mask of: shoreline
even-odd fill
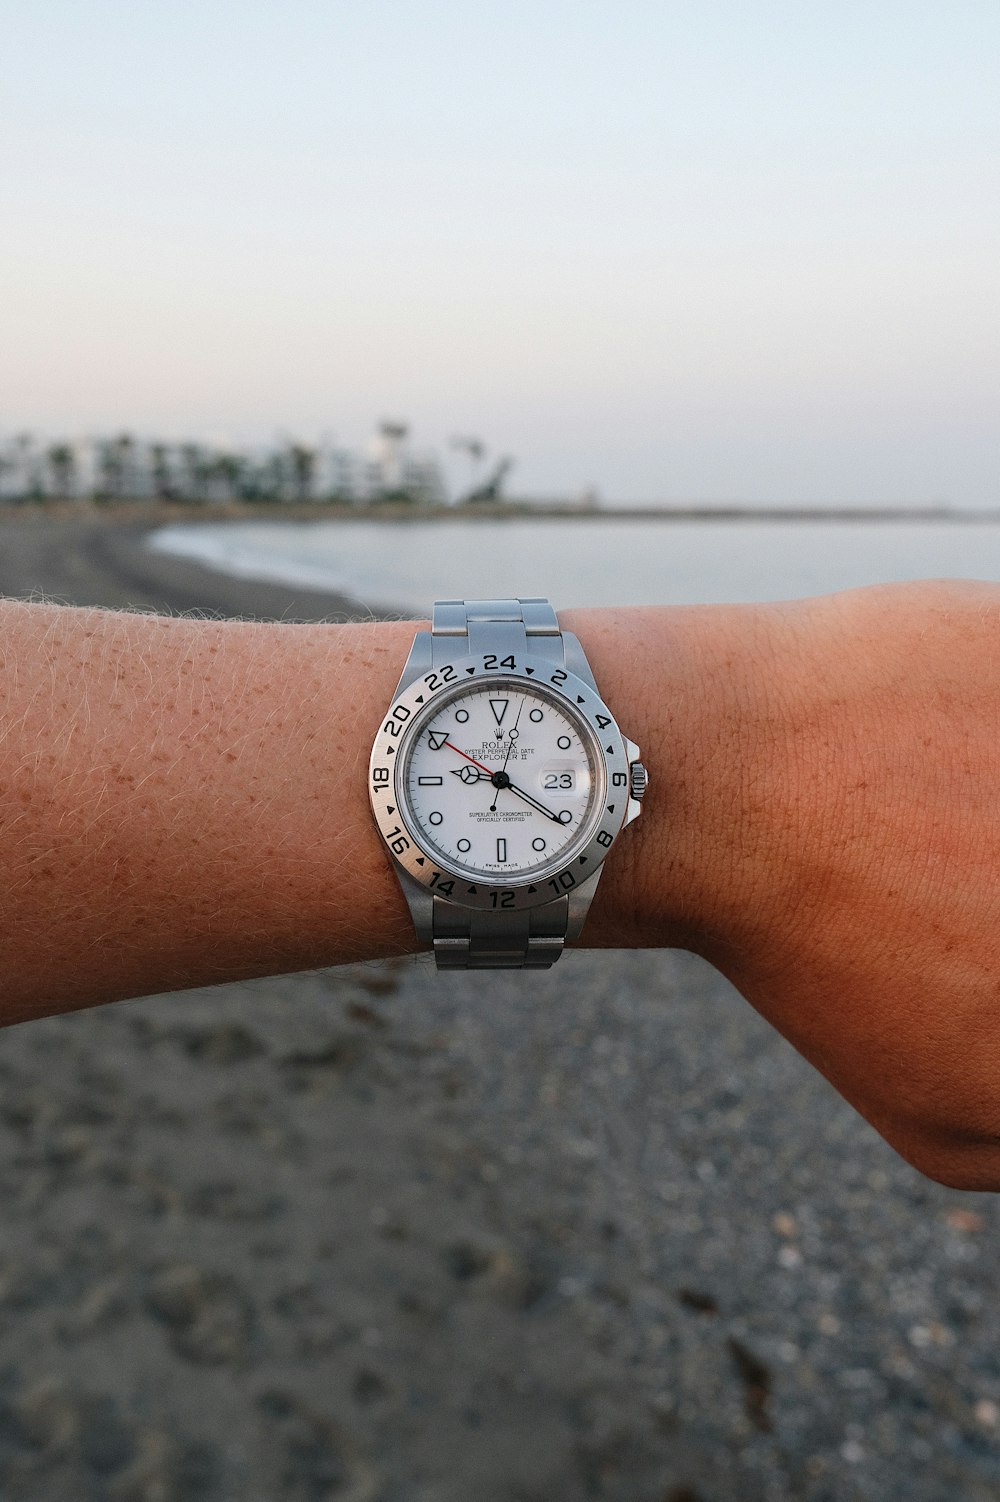
[[[857,506],[682,503],[678,504],[632,503],[614,506],[523,500],[486,503],[437,505],[393,502],[351,503],[324,501],[269,503],[235,501],[190,503],[126,500],[109,503],[52,500],[18,504],[7,502],[6,513],[0,508],[0,527],[44,524],[51,520],[97,527],[112,525],[141,525],[151,529],[172,524],[199,525],[230,521],[291,522],[432,523],[523,522],[527,520],[607,522],[718,523],[746,522],[808,524],[940,524],[975,525],[1000,523],[1000,507],[951,506],[946,504]]]
[[[386,545],[402,551],[436,546],[434,529],[451,518],[437,514],[421,514],[335,517],[316,508],[217,508],[206,510],[141,504],[112,507],[34,507],[0,515],[0,594],[12,598],[44,598],[72,605],[293,623],[343,622],[419,618],[422,604],[406,586],[410,576],[396,572],[384,585],[393,598],[379,598],[378,577],[366,571],[356,579],[337,568],[327,584],[326,569],[309,567],[308,528],[322,523],[324,543],[341,535],[329,527],[375,520],[386,528]],[[258,546],[270,525],[294,532],[301,523],[305,545],[302,563],[281,564],[280,549],[273,568],[238,562],[230,569],[227,557],[216,557],[212,538],[236,529],[234,545],[239,554],[239,526],[256,523],[257,546],[250,551],[263,564],[269,564],[269,548]],[[172,527],[182,532],[179,552],[149,546],[153,534]],[[616,525],[619,519],[642,526],[639,516],[590,512],[589,519]],[[460,520],[491,530],[496,518],[483,510]],[[789,529],[771,535],[808,539],[808,525],[791,520]],[[473,545],[473,533],[451,532],[455,545]],[[762,548],[769,527],[779,519],[760,520]],[[526,526],[526,518],[506,512],[502,520]],[[961,532],[942,530],[955,548]],[[995,536],[981,530],[976,535],[992,546]],[[549,531],[554,536],[552,518],[536,517]],[[738,530],[747,518],[728,517],[730,525]],[[843,513],[837,518],[851,526],[852,515]],[[201,532],[207,532],[205,548],[199,546]],[[350,551],[349,533],[344,535],[343,547]],[[722,517],[717,538],[726,536]],[[975,520],[990,521],[991,513],[984,513]],[[427,528],[420,535],[405,528]],[[575,539],[584,545],[585,532]]]
[[[0,520],[0,595],[12,598],[42,598],[64,604],[126,610],[149,610],[164,614],[203,613],[227,618],[307,623],[405,618],[409,613],[388,602],[365,602],[336,591],[301,587],[229,575],[189,558],[150,549],[145,545],[147,536],[163,523],[162,519],[142,521],[99,513],[96,518],[66,517],[55,527],[29,522]]]

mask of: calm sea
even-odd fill
[[[162,528],[151,537],[150,545],[237,576],[341,593],[368,603],[424,612],[432,599],[446,597],[478,598],[545,595],[562,607],[582,604],[732,602],[791,598],[865,584],[929,577],[972,577],[1000,580],[1000,526],[996,523],[879,523],[579,520],[349,521],[226,523]]]

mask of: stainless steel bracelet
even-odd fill
[[[543,906],[517,912],[464,910],[440,897],[433,897],[432,940],[438,969],[521,968],[550,968],[562,954],[569,920],[568,897],[557,898]]]
[[[548,968],[560,958],[570,921],[569,901],[565,896],[542,906],[520,911],[484,911],[465,909],[436,895],[433,899],[431,936],[438,969],[512,968]],[[432,622],[432,654],[435,667],[458,655],[487,653],[544,656],[564,667],[567,643],[572,643],[574,659],[583,656],[574,638],[563,638],[553,606],[543,598],[517,600],[445,600],[434,603]]]
[[[435,602],[432,617],[432,649],[435,665],[454,656],[456,651],[449,644],[459,639],[468,641],[467,651],[471,656],[495,651],[498,655],[525,654],[530,639],[532,654],[548,656],[562,666],[564,659],[563,639],[555,612],[546,598],[504,600],[444,600]]]

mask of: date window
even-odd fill
[[[570,762],[550,761],[539,770],[539,790],[549,798],[570,797],[586,790],[584,784],[589,784],[589,773],[581,773],[577,766]]]

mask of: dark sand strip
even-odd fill
[[[27,511],[0,521],[0,594],[18,598],[43,596],[62,603],[120,609],[135,608],[170,613],[200,612],[227,617],[294,621],[359,620],[398,615],[390,606],[357,602],[336,593],[230,577],[193,561],[150,550],[145,543],[155,524],[135,520],[117,521],[99,513],[77,518]]]

